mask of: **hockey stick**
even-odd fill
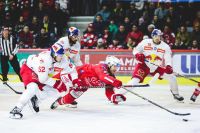
[[[4,82],[0,77],[0,79],[3,83],[4,85],[8,86],[11,90],[17,94],[22,94],[24,92],[19,92],[14,89],[6,82]]]
[[[137,96],[138,97],[139,97],[148,102],[164,110],[165,110],[170,113],[175,115],[184,116],[191,115],[191,113],[180,113],[174,112],[166,108],[165,108],[158,104],[140,95],[134,92],[129,90],[130,89],[126,89],[125,87],[122,87],[122,88],[131,93]]]
[[[149,87],[151,85],[147,84],[142,84],[140,85],[124,85],[121,87],[129,87],[127,88],[132,87]],[[84,86],[81,88],[105,88],[107,86]]]
[[[176,72],[172,72],[177,76],[179,76],[194,82],[196,83],[200,83],[198,81],[193,79],[180,74]],[[159,65],[153,63],[148,61],[149,60],[144,60],[147,62],[153,65],[160,67]]]

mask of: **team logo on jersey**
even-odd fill
[[[158,48],[157,52],[164,53],[165,53],[165,50]]]
[[[144,77],[145,72],[141,69],[140,68],[137,72],[137,75],[142,78]]]
[[[154,63],[156,61],[162,61],[162,58],[161,58],[155,54],[152,54],[147,56],[144,58],[152,63]]]
[[[154,49],[150,46],[144,46],[144,50],[152,50]]]

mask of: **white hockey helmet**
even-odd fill
[[[109,67],[114,66],[116,66],[117,70],[118,71],[119,71],[121,62],[120,61],[119,59],[114,56],[107,56],[105,62]]]

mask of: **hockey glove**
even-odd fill
[[[74,90],[85,91],[89,88],[87,87],[86,86],[80,79],[74,79],[72,82],[72,83],[74,87],[73,86]]]
[[[126,101],[126,97],[124,95],[120,94],[113,94],[111,97],[111,102],[115,104],[118,104],[120,102]]]
[[[173,68],[169,65],[167,65],[164,71],[166,72],[164,73],[171,74],[173,73]]]
[[[60,80],[56,80],[55,85],[54,83],[53,88],[57,89],[60,93],[61,92],[68,90],[67,89],[64,83]]]
[[[200,87],[200,81],[198,84],[198,87]]]
[[[135,56],[136,60],[141,61],[139,62],[144,63],[145,59],[145,55],[141,53],[137,53]]]

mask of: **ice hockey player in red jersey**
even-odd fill
[[[198,86],[193,93],[190,99],[191,101],[195,102],[196,100],[196,99],[200,93],[200,83],[199,81]]]
[[[127,83],[133,85],[143,82],[144,78],[149,74],[154,75],[157,73],[160,75],[159,80],[163,78],[168,80],[170,85],[170,89],[173,95],[174,99],[178,100],[179,101],[183,101],[184,99],[183,97],[179,95],[178,86],[177,82],[176,77],[173,73],[172,63],[172,59],[171,55],[172,53],[170,48],[169,45],[162,41],[161,38],[162,33],[159,29],[154,29],[152,32],[152,39],[145,39],[137,45],[137,47],[133,50],[133,54],[138,63],[137,64],[133,72],[133,76],[132,80]],[[127,92],[121,92],[123,94]]]
[[[117,58],[113,56],[108,56],[106,59],[105,63],[96,64],[96,65],[91,64],[87,64],[77,67],[78,77],[78,79],[73,81],[73,83],[74,87],[71,88],[68,94],[67,94],[63,97],[59,98],[51,105],[51,109],[54,109],[58,107],[58,105],[68,104],[72,103],[75,99],[79,98],[87,89],[94,86],[98,86],[102,87],[105,86],[105,94],[109,101],[110,101],[115,104],[119,104],[118,103],[126,100],[126,97],[121,94],[115,94],[114,89],[115,88],[119,88],[122,86],[122,82],[120,80],[116,79],[114,74],[119,70],[120,64],[120,60]]]
[[[55,80],[52,78],[48,76],[51,72],[53,68],[53,64],[56,62],[60,62],[62,59],[64,54],[64,50],[62,46],[58,44],[54,44],[49,51],[42,52],[37,55],[30,55],[27,60],[23,65],[21,68],[20,73],[23,80],[24,86],[25,84],[26,89],[21,96],[18,102],[11,112],[10,113],[10,118],[17,119],[19,119],[23,117],[22,113],[21,112],[23,108],[29,101],[34,95],[39,95],[42,93],[43,89],[44,86],[47,85],[58,90],[62,90],[67,88],[66,87],[64,83],[60,80]]]

